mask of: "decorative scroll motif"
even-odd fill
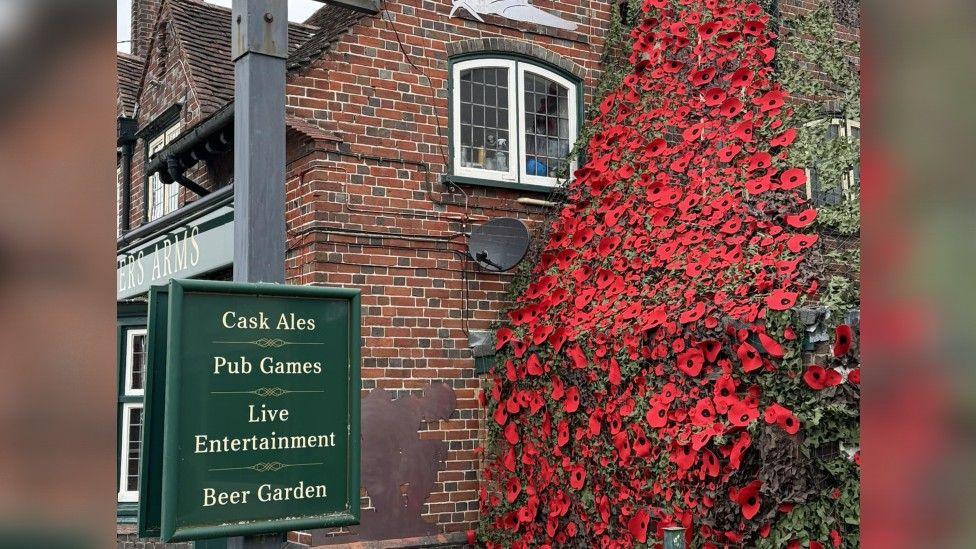
[[[497,15],[508,19],[568,30],[576,30],[577,24],[542,10],[530,4],[529,0],[453,0],[453,6],[449,16],[453,18],[459,9],[464,9],[479,21],[484,22],[482,15]]]
[[[279,397],[287,394],[306,393],[322,393],[325,391],[319,390],[288,390],[278,387],[262,387],[249,391],[212,391],[211,394],[252,394],[263,398],[274,397]]]
[[[261,338],[253,341],[214,341],[214,343],[227,344],[249,344],[264,348],[280,348],[289,345],[321,345],[325,343],[321,342],[291,342],[276,338]]]
[[[286,468],[295,467],[323,465],[323,462],[308,463],[286,464],[275,461],[270,462],[260,462],[250,466],[238,467],[216,468],[209,469],[209,471],[251,470],[261,473],[266,472],[276,472]]]

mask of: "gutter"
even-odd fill
[[[153,238],[170,229],[178,226],[197,216],[227,204],[233,204],[233,184],[221,188],[199,199],[194,201],[175,211],[151,222],[146,223],[127,233],[117,240],[117,252],[121,253],[124,250],[144,240]]]
[[[178,160],[175,156],[170,156],[166,158],[166,173],[170,179],[198,195],[202,197],[211,193],[209,191],[185,176],[183,167],[182,169]],[[163,178],[165,182],[166,178],[164,174]]]
[[[136,118],[120,117],[117,120],[117,144],[120,148],[121,156],[121,187],[120,191],[121,199],[120,203],[121,215],[119,222],[120,232],[123,234],[129,231],[130,225],[129,213],[131,205],[132,160],[134,155],[134,149],[138,124]]]
[[[201,123],[154,155],[147,165],[146,170],[147,177],[158,173],[165,184],[178,183],[200,196],[206,196],[209,192],[197,183],[184,176],[185,171],[197,163],[233,150],[233,128],[234,112],[233,103],[228,103],[209,118]]]

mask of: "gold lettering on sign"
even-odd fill
[[[142,285],[145,279],[145,268],[142,261],[144,257],[144,251],[140,250],[137,256],[136,261],[139,271],[138,280],[137,284]]]
[[[198,265],[201,258],[201,249],[197,238],[200,232],[199,226],[193,226],[156,243],[150,254],[152,258],[149,275],[149,282],[154,282],[171,277],[187,269]],[[139,287],[146,283],[147,268],[146,251],[142,249],[135,254],[127,254],[117,260],[118,280],[118,291],[124,291]]]
[[[192,249],[190,253],[190,265],[195,267],[198,263],[200,258],[200,250],[199,245],[196,238],[199,233],[199,226],[193,226],[190,232],[190,245]]]
[[[182,239],[177,238],[174,243],[173,247],[174,253],[174,263],[176,271],[181,271],[187,267],[187,253],[188,243],[186,238]]]

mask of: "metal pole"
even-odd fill
[[[232,44],[235,63],[234,204],[235,212],[234,281],[284,283],[285,239],[285,76],[288,47],[287,0],[233,0]]]
[[[232,0],[232,55],[235,65],[234,196],[234,281],[283,283],[285,254],[285,78],[288,49],[288,29],[287,0]],[[228,538],[225,545],[229,549],[278,549],[286,544],[286,533]]]

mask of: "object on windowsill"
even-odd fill
[[[526,167],[526,171],[528,175],[547,177],[548,175],[548,168],[546,164],[534,158],[527,160]]]

